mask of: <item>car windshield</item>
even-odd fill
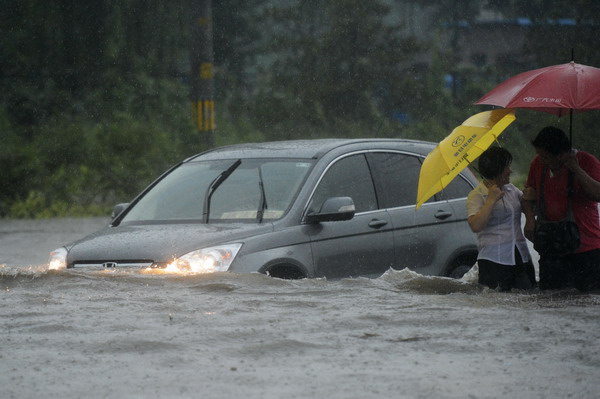
[[[161,180],[136,203],[123,219],[121,223],[148,221],[203,221],[208,210],[208,223],[239,222],[257,222],[279,219],[287,212],[313,163],[309,160],[242,159],[240,164],[236,166],[237,160],[219,160],[184,163],[175,169]],[[230,168],[233,172],[224,178],[219,185],[213,187],[212,195],[208,195],[211,183]],[[208,207],[205,201],[210,201]]]

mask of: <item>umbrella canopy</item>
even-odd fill
[[[479,157],[516,118],[512,109],[496,109],[496,110],[481,112],[470,117],[452,131],[452,133],[440,142],[425,159],[421,168],[418,186],[416,209],[419,209],[422,204],[449,184],[462,170]]]
[[[569,110],[582,111],[600,109],[600,69],[572,62],[533,70],[513,76],[501,83],[474,103],[500,106],[506,108],[529,108],[558,115],[565,115]]]
[[[481,104],[494,105],[506,108],[526,108],[554,114],[560,116],[567,114],[571,115],[571,125],[572,123],[572,111],[583,111],[600,109],[600,68],[578,64],[571,62],[528,71],[514,76],[501,83],[474,103]]]

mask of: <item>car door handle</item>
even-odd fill
[[[388,222],[383,220],[375,219],[374,219],[368,223],[369,227],[374,228],[380,228],[386,225],[387,225]]]
[[[442,220],[444,220],[453,215],[452,214],[452,213],[446,211],[440,210],[435,213],[435,218]]]

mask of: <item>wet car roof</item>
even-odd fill
[[[371,147],[392,148],[410,151],[423,155],[427,155],[434,147],[432,143],[422,141],[403,139],[316,139],[312,140],[301,140],[279,141],[255,143],[247,143],[221,147],[198,154],[187,159],[186,161],[220,159],[255,158],[273,157],[280,158],[298,158],[302,159],[311,158],[317,159],[332,150],[346,146],[355,146],[367,149]],[[399,143],[402,148],[397,148]]]

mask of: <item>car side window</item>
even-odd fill
[[[369,153],[367,157],[370,165],[372,168],[375,182],[382,207],[387,208],[414,205],[416,201],[419,175],[421,163],[417,157],[405,154],[386,152],[376,152],[374,153]]]
[[[359,154],[343,158],[334,163],[325,173],[313,195],[309,208],[309,212],[318,212],[326,199],[334,197],[351,197],[355,205],[356,212],[363,212],[377,209],[377,201],[371,175],[364,154]]]
[[[473,188],[464,178],[459,175],[451,181],[439,194],[439,200],[448,200],[467,197],[469,193]]]

